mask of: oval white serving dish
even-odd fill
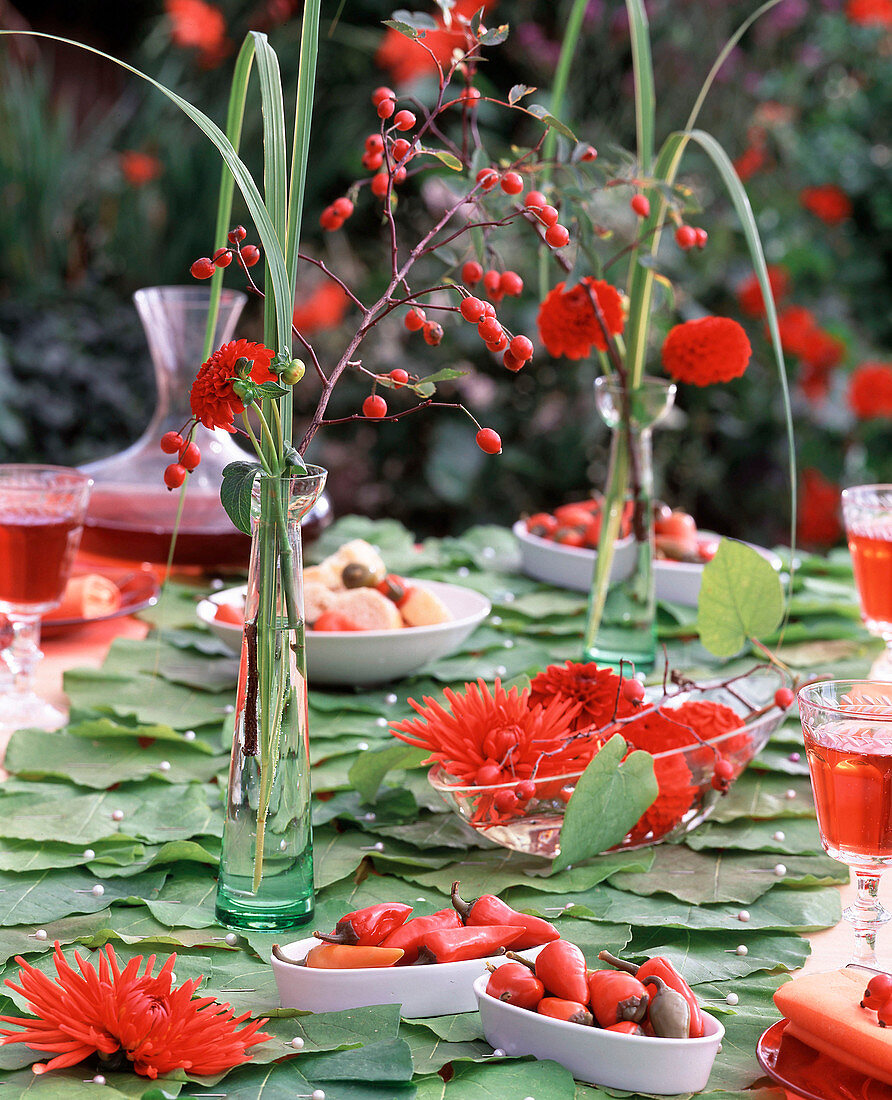
[[[508,959],[502,956],[420,966],[383,967],[349,970],[319,969],[296,965],[319,940],[311,937],[278,947],[279,951],[295,963],[284,962],[273,954],[271,961],[282,1007],[317,1012],[336,1011],[373,1005],[397,1003],[401,1005],[401,1015],[405,1017],[426,1017],[473,1011],[478,1006],[473,983],[478,976],[488,977],[485,967],[488,962],[497,967]],[[534,959],[540,949],[533,948],[520,953],[526,958]]]
[[[461,586],[427,580],[413,580],[412,584],[428,589],[440,598],[454,618],[438,625],[374,631],[307,631],[307,676],[311,685],[368,685],[398,680],[413,673],[429,662],[449,655],[457,649],[490,612],[490,601],[475,591]],[[236,653],[241,650],[242,627],[215,619],[216,607],[221,604],[240,604],[244,602],[245,585],[215,593],[198,603],[197,616]]]
[[[527,1055],[559,1062],[579,1081],[632,1092],[664,1094],[692,1093],[704,1089],[724,1034],[722,1023],[704,1013],[706,1034],[702,1038],[686,1040],[622,1035],[542,1016],[491,997],[485,991],[489,975],[483,975],[474,981],[474,993],[477,999],[486,1041],[494,1048],[500,1048],[511,1056]]]
[[[587,593],[591,587],[597,554],[594,550],[564,546],[528,533],[523,519],[514,524],[512,529],[520,544],[523,574],[562,588]],[[692,607],[697,605],[704,567],[704,563],[677,562],[658,558],[654,563],[655,590],[658,599]],[[635,543],[631,537],[617,543],[610,579],[620,580],[630,575],[634,565]],[[777,571],[782,568],[782,560],[770,550],[747,543],[768,561]]]

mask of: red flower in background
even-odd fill
[[[810,467],[802,470],[797,525],[797,540],[807,546],[819,548],[833,546],[841,537],[843,529],[840,517],[840,487],[829,480],[818,470]]]
[[[431,52],[444,68],[450,63],[454,49],[464,47],[466,37],[457,20],[457,16],[469,19],[482,7],[489,9],[495,5],[496,0],[458,0],[452,10],[452,27],[447,30],[441,14],[435,15],[439,29],[426,31],[423,38],[418,41],[411,40],[393,28],[388,28],[376,53],[375,60],[378,66],[387,70],[394,83],[406,84],[417,78],[438,73]]]
[[[170,34],[173,43],[182,48],[194,48],[198,50],[203,64],[210,67],[222,60],[228,50],[225,17],[219,8],[202,0],[165,0],[165,9],[171,22]]]
[[[633,714],[637,708],[623,696],[620,690],[621,678],[608,667],[599,668],[595,663],[579,664],[567,660],[564,667],[554,665],[550,666],[533,678],[530,687],[530,705],[545,704],[556,698],[580,704],[581,708],[573,723],[573,729],[599,728],[604,727],[616,717],[623,718]]]
[[[711,316],[676,325],[670,331],[662,347],[662,360],[667,372],[676,380],[701,386],[727,381],[741,376],[745,371],[751,355],[751,345],[741,325],[730,318]]]
[[[253,363],[249,378],[258,384],[276,379],[269,369],[274,352],[260,344],[241,339],[224,344],[200,367],[190,392],[190,405],[193,413],[200,422],[210,429],[221,428],[234,434],[233,416],[244,412],[244,406],[233,390],[232,381],[236,374],[236,363],[239,358],[246,358]]]
[[[590,288],[597,300],[609,333],[615,335],[622,333],[624,325],[622,301],[616,289],[605,281],[584,277],[576,287],[564,292],[565,282],[558,283],[549,293],[540,306],[537,321],[540,337],[550,354],[555,357],[564,355],[572,359],[580,359],[589,355],[592,346],[605,352],[607,346],[586,288]]]
[[[892,0],[848,0],[846,8],[846,14],[849,20],[857,24],[886,27],[892,27]]]
[[[790,354],[801,356],[808,338],[817,327],[814,316],[807,308],[796,306],[790,306],[780,312],[778,318],[778,327],[783,350]]]
[[[802,206],[821,220],[831,226],[839,224],[849,218],[852,212],[852,205],[850,199],[842,189],[834,185],[825,185],[802,189],[799,198]]]
[[[123,176],[130,185],[137,188],[145,185],[160,176],[163,170],[163,166],[160,160],[151,154],[132,150],[121,152],[119,162]]]
[[[342,320],[350,303],[350,298],[336,282],[326,281],[313,290],[307,297],[300,300],[295,306],[293,317],[293,325],[304,335],[310,335],[316,332],[336,327]]]
[[[857,417],[863,420],[885,418],[892,418],[892,363],[866,362],[857,367],[852,374],[848,398],[850,407]]]
[[[762,317],[765,313],[765,306],[762,291],[757,276],[753,273],[737,289],[738,302],[742,311],[746,314],[753,317]],[[777,265],[769,265],[767,269],[769,283],[773,299],[776,303],[788,294],[790,283],[789,274],[784,267]]]
[[[840,362],[845,352],[845,346],[842,341],[821,329],[816,328],[803,335],[798,353],[803,363],[803,369],[799,378],[799,384],[805,396],[814,401],[823,400],[827,395],[829,388],[829,375]]]
[[[739,157],[734,160],[734,167],[741,181],[745,183],[765,167],[768,161],[763,144],[750,144]]]
[[[20,1032],[2,1029],[3,1043],[24,1043],[33,1049],[58,1055],[45,1064],[37,1063],[32,1067],[35,1075],[74,1065],[95,1054],[107,1059],[121,1053],[130,1061],[136,1073],[152,1079],[182,1068],[198,1075],[214,1075],[250,1060],[248,1049],[273,1037],[258,1030],[267,1020],[244,1023],[251,1013],[235,1017],[230,1007],[217,1004],[212,997],[193,999],[200,977],[172,989],[172,970],[176,956],[170,956],[157,976],[151,976],[156,956],[149,956],[143,976],[139,976],[143,956],[133,957],[122,972],[110,943],[100,952],[98,972],[75,951],[80,974],[68,965],[56,941],[54,955],[58,983],[17,956],[20,986],[8,978],[6,984],[26,999],[38,1018],[0,1016],[3,1021],[25,1028]]]

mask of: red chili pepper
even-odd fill
[[[567,941],[559,939],[546,944],[538,954],[535,961],[535,973],[545,985],[547,991],[555,997],[584,1004],[588,1001],[589,992],[587,980],[587,968],[583,953],[577,946]]]
[[[517,962],[509,962],[496,967],[487,964],[491,974],[486,989],[488,995],[524,1009],[535,1010],[545,994],[544,985],[527,966]]]
[[[402,952],[375,946],[369,947],[354,945],[324,943],[310,949],[304,961],[307,967],[327,969],[351,969],[393,966],[402,956]]]
[[[349,913],[339,919],[333,933],[329,934],[314,932],[316,937],[328,943],[337,944],[365,946],[379,946],[394,931],[404,924],[413,910],[411,906],[398,903],[382,903]]]
[[[495,925],[482,927],[435,930],[423,937],[418,954],[417,963],[441,963],[481,958],[491,955],[501,954],[521,936],[524,930],[518,927]]]
[[[459,882],[454,882],[452,888],[452,899],[453,905],[467,926],[481,926],[497,924],[520,927],[525,930],[525,935],[512,944],[513,950],[520,950],[558,940],[561,934],[553,925],[543,919],[517,912],[494,895],[484,895],[470,903],[462,900],[458,893]]]
[[[578,1001],[553,997],[544,997],[538,1004],[537,1012],[545,1016],[586,1026],[593,1026],[593,1018],[585,1004]]]
[[[622,1021],[615,1024],[609,1025],[605,1030],[621,1034],[634,1035],[644,1035],[645,1033],[641,1025],[633,1021]]]
[[[439,911],[429,916],[416,917],[392,932],[382,943],[382,947],[403,949],[404,954],[398,965],[410,965],[416,962],[420,945],[426,935],[431,931],[461,928],[462,924],[458,914],[452,908]]]
[[[647,960],[639,968],[634,964],[618,958],[603,950],[598,957],[617,968],[635,975],[638,980],[644,982],[645,977],[654,976],[661,978],[666,984],[684,997],[690,1008],[690,1038],[701,1038],[704,1033],[704,1019],[696,995],[667,958],[658,955]],[[656,994],[655,987],[649,987],[648,992],[651,1001]]]
[[[589,1003],[596,1020],[601,1027],[607,1027],[618,1022],[630,1020],[636,1022],[640,1021],[645,1015],[649,1002],[647,989],[637,978],[625,972],[613,970],[592,971],[588,978]]]

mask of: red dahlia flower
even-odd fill
[[[555,357],[564,355],[572,359],[581,359],[589,355],[592,346],[605,352],[607,345],[586,288],[590,288],[597,300],[609,333],[615,336],[623,332],[624,318],[621,297],[614,287],[602,280],[585,277],[569,291],[564,291],[565,283],[561,282],[552,289],[541,304],[537,320],[540,337],[550,354]]]
[[[852,213],[852,205],[850,199],[842,189],[834,185],[824,185],[802,189],[799,196],[801,205],[806,209],[828,225],[836,225],[848,219]]]
[[[563,667],[555,665],[550,666],[533,678],[530,687],[530,705],[543,704],[558,699],[579,704],[581,708],[574,719],[573,728],[577,730],[593,727],[598,728],[604,727],[615,718],[623,718],[633,714],[637,708],[623,696],[620,690],[622,679],[608,667],[598,668],[595,663],[578,664],[568,660]]]
[[[852,374],[849,392],[849,405],[857,417],[865,420],[892,417],[892,363],[866,362],[857,367]]]
[[[305,336],[336,327],[342,320],[350,304],[350,299],[341,286],[331,280],[321,284],[308,295],[297,302],[293,314],[293,325]]]
[[[139,976],[143,957],[133,957],[122,972],[110,943],[99,955],[99,973],[75,951],[80,975],[68,965],[57,941],[53,955],[59,984],[18,956],[20,986],[7,979],[6,984],[25,998],[38,1018],[0,1017],[4,1021],[25,1028],[21,1033],[2,1028],[3,1044],[23,1042],[34,1050],[57,1053],[49,1062],[32,1066],[36,1074],[70,1066],[96,1054],[107,1059],[121,1051],[131,1063],[136,1073],[152,1079],[182,1068],[196,1075],[214,1075],[250,1060],[248,1049],[273,1037],[258,1030],[267,1020],[255,1020],[239,1028],[250,1016],[249,1012],[235,1018],[230,1007],[216,1003],[212,997],[193,999],[200,977],[173,989],[171,974],[176,955],[170,956],[157,976],[151,975],[156,956],[149,956],[143,976]]]
[[[840,487],[829,480],[817,469],[808,467],[803,470],[799,499],[800,504],[797,521],[797,541],[808,547],[826,547],[834,545],[840,538],[843,530],[840,518]]]
[[[751,346],[742,326],[731,318],[709,316],[675,325],[670,331],[662,347],[662,359],[667,372],[676,380],[702,386],[718,382],[725,382],[740,376],[745,372],[751,355]]]
[[[261,344],[240,339],[223,345],[200,368],[190,391],[190,405],[193,413],[207,428],[214,429],[219,427],[231,433],[235,431],[233,416],[244,412],[244,406],[233,390],[232,383],[236,375],[236,361],[243,357],[253,363],[249,378],[258,384],[276,379],[269,368],[275,353]]]
[[[778,326],[782,348],[789,354],[801,356],[812,334],[817,328],[814,315],[808,309],[798,306],[790,306],[780,312],[778,316]]]
[[[171,22],[170,36],[173,43],[182,48],[196,48],[201,52],[203,59],[209,60],[222,56],[226,46],[226,24],[224,15],[219,8],[202,0],[165,0],[165,9]]]
[[[741,283],[737,290],[738,303],[742,311],[746,314],[753,317],[761,317],[765,315],[765,306],[761,287],[755,273]],[[776,302],[786,296],[789,289],[790,281],[788,272],[784,267],[777,265],[768,265],[768,277],[772,298]]]
[[[163,165],[158,158],[150,154],[133,150],[128,150],[120,154],[119,161],[122,173],[127,182],[133,187],[141,187],[157,178],[163,170]]]
[[[848,0],[846,8],[846,15],[851,22],[862,25],[886,27],[892,27],[892,0]]]
[[[495,5],[496,0],[457,0],[451,12],[453,25],[447,30],[440,11],[434,15],[439,29],[425,31],[418,41],[412,41],[392,27],[387,30],[375,55],[375,62],[379,67],[387,69],[395,84],[405,84],[427,75],[437,75],[437,66],[434,57],[443,67],[447,67],[456,48],[464,49],[466,38],[464,30],[456,17],[471,18],[481,7],[489,9]]]

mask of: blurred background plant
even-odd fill
[[[130,295],[140,285],[188,282],[189,263],[207,251],[218,172],[215,152],[178,112],[101,62],[49,44],[12,48],[0,45],[0,453],[2,460],[82,462],[114,452],[136,437],[151,413],[151,369]],[[892,107],[892,4],[887,0],[782,0],[742,41],[725,63],[701,120],[729,151],[747,183],[771,262],[793,381],[802,482],[800,537],[814,547],[838,540],[838,485],[892,479],[892,314],[885,300],[892,277],[892,156],[887,123]],[[314,446],[312,459],[329,467],[336,510],[397,517],[420,533],[452,531],[481,520],[502,522],[587,495],[605,481],[608,438],[592,407],[593,363],[550,360],[543,348],[517,377],[496,367],[469,326],[447,327],[449,366],[476,368],[455,386],[501,435],[505,453],[493,463],[468,442],[466,426],[445,417],[328,430]],[[723,387],[683,387],[677,419],[654,439],[662,496],[722,533],[770,543],[784,538],[786,498],[782,410],[746,251],[735,216],[705,167],[693,160],[685,182],[710,238],[706,251],[681,252],[667,241],[659,267],[683,289],[653,329],[655,345],[674,321],[716,311],[745,321],[755,348],[754,362],[744,377]],[[324,233],[317,222],[323,208],[364,174],[360,162],[371,119],[367,96],[382,80],[429,103],[435,87],[427,53],[381,25],[393,7],[385,0],[325,4],[304,233],[306,248],[371,296],[380,283],[382,227],[377,207],[360,202],[346,233]],[[300,0],[148,0],[116,7],[111,23],[108,4],[30,0],[17,9],[0,4],[0,21],[77,38],[130,59],[222,121],[234,48],[248,28],[267,30],[280,57],[286,89],[297,70]],[[628,31],[623,0],[590,0],[561,116],[614,165],[635,140]],[[712,61],[735,27],[756,7],[754,0],[653,0],[649,4],[661,134],[682,122]],[[526,83],[548,104],[570,0],[489,0],[487,20],[513,28],[476,81],[484,92]],[[305,264],[298,318],[323,353],[340,345],[338,326],[348,312],[344,295]],[[379,328],[367,366],[426,374],[444,361],[396,320]],[[481,105],[481,137],[493,160],[539,135],[533,119]],[[512,327],[532,334],[540,296],[533,245],[528,234],[502,260],[526,275],[526,291],[512,306]],[[419,221],[441,200],[438,181],[427,175],[401,189],[399,217]],[[339,398],[346,412],[358,407],[365,390],[347,381]],[[445,28],[428,42],[445,59],[453,45]],[[260,314],[248,312],[240,335],[257,336]],[[259,156],[259,134],[246,133],[241,147],[252,155]],[[458,10],[471,14],[484,0],[457,0]],[[564,276],[551,264],[548,288]]]

